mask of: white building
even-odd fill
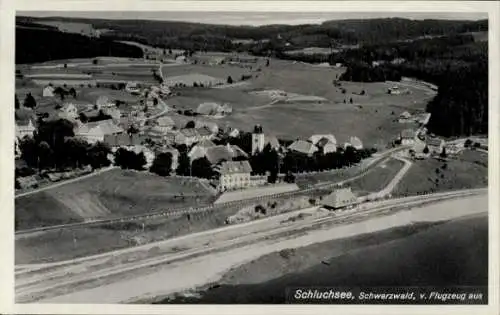
[[[414,130],[410,129],[404,129],[400,134],[400,140],[402,145],[413,145],[415,142],[416,133]]]
[[[292,151],[310,156],[312,156],[316,151],[317,153],[318,149],[315,145],[308,141],[301,140],[297,140],[291,144],[288,148],[288,149]]]
[[[350,145],[354,147],[356,150],[360,150],[363,149],[363,144],[361,140],[357,137],[356,136],[352,136],[351,138],[350,136]]]
[[[315,134],[317,135],[312,135],[309,139],[309,141],[315,145],[317,145],[319,141],[325,138],[330,142],[336,145],[337,141],[334,135],[330,134]]]
[[[104,137],[107,135],[111,135],[118,134],[124,132],[124,130],[118,126],[110,119],[106,120],[94,122],[90,122],[86,124],[82,124],[77,127],[75,131],[75,136],[83,138],[90,143],[94,143],[100,141],[104,141]]]
[[[337,147],[336,143],[333,142],[329,139],[327,138],[323,138],[318,141],[317,140],[316,146],[324,153],[322,154],[332,153],[337,151]]]
[[[357,199],[355,195],[352,192],[350,187],[346,187],[344,188],[340,188],[336,189],[329,195],[323,199],[323,207],[330,209],[337,209],[352,205],[356,203]]]
[[[54,97],[54,90],[55,90],[53,86],[52,86],[49,85],[44,87],[42,93],[43,97]]]
[[[219,191],[225,191],[229,190],[245,188],[250,186],[251,176],[252,169],[248,161],[227,161],[222,163],[220,167],[216,171],[220,174],[218,187]]]
[[[429,149],[429,153],[434,154],[440,154],[445,144],[444,140],[436,138],[428,138],[426,141],[427,148]]]

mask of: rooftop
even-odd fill
[[[252,169],[248,161],[227,161],[222,163],[218,171],[221,175],[233,174],[242,173],[251,173]]]

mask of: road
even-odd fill
[[[247,223],[189,235],[177,238],[118,251],[52,264],[18,266],[16,270],[16,302],[20,303],[37,301],[46,302],[74,302],[115,303],[140,297],[150,292],[155,294],[158,289],[163,293],[175,292],[208,282],[220,276],[220,266],[217,261],[223,259],[224,270],[242,261],[232,261],[224,254],[239,251],[238,258],[242,254],[251,255],[245,259],[258,257],[269,251],[292,245],[301,246],[293,239],[304,237],[305,231],[315,232],[336,231],[356,221],[364,221],[381,215],[385,216],[411,206],[416,206],[426,203],[470,196],[483,196],[487,190],[482,189],[417,196],[364,204],[353,211],[341,213],[334,213],[315,208],[310,208]],[[164,273],[164,279],[150,288],[139,285],[129,286],[136,281],[143,284],[144,279],[154,279],[156,273]],[[298,215],[300,213],[310,213],[308,217],[294,222],[285,220]],[[309,237],[309,242],[326,241],[316,237]],[[179,268],[186,270],[179,278]],[[121,290],[109,290],[120,285]],[[448,211],[452,216],[459,212],[453,211]],[[207,269],[218,269],[215,274]],[[332,233],[328,232],[325,237],[331,237]],[[186,272],[188,267],[194,272]],[[251,246],[251,251],[244,249]],[[165,273],[171,275],[165,278]]]

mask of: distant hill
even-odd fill
[[[130,57],[139,58],[143,58],[143,52],[140,48],[116,42],[108,38],[92,38],[78,34],[64,33],[51,26],[34,24],[35,23],[18,23],[16,27],[16,64],[33,63],[59,59],[82,58],[90,58],[100,56]]]
[[[302,48],[310,46],[325,47],[332,45],[345,45],[379,43],[415,38],[428,35],[443,35],[457,33],[488,31],[488,20],[473,21],[429,20],[415,20],[395,18],[375,19],[342,20],[328,21],[321,24],[291,25],[241,26],[217,25],[182,22],[143,20],[115,20],[51,17],[41,18],[17,17],[17,21],[41,22],[54,21],[73,23],[90,23],[94,29],[108,29],[106,36],[117,39],[137,41],[146,44],[166,48],[227,50],[239,48],[250,48],[259,44],[251,43],[247,45],[240,43],[232,43],[234,39],[263,40],[271,39],[275,45],[290,43],[287,49]]]

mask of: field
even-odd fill
[[[381,190],[387,186],[395,176],[401,169],[405,163],[395,159],[391,159],[386,162],[381,164],[374,169],[365,176],[348,183],[354,193],[358,196],[362,196],[377,192]]]
[[[198,65],[190,65],[172,66],[162,67],[162,72],[163,76],[167,81],[169,77],[191,74],[201,74],[225,80],[230,76],[234,80],[238,82],[243,74],[247,75],[252,73],[252,70],[248,69],[241,68],[237,66],[227,65],[221,65],[213,66],[196,64]]]
[[[452,190],[488,187],[488,156],[484,153],[466,150],[461,153],[456,159],[450,159],[446,162],[442,162],[435,159],[431,159],[416,161],[402,180],[395,189],[394,194],[399,196],[412,195],[420,193],[427,193]],[[445,168],[442,167],[446,164]]]
[[[116,169],[79,181],[15,199],[16,223],[17,229],[25,229],[71,222],[78,222],[95,218],[110,218],[162,210],[168,208],[175,208],[205,204],[212,200],[211,192],[196,180],[192,180],[177,178],[164,178],[147,173],[141,173],[130,171],[124,171]],[[41,203],[44,207],[40,208]]]
[[[192,108],[205,101],[229,103],[234,107],[233,114],[218,120],[243,130],[250,130],[256,124],[261,124],[265,132],[282,138],[295,139],[299,137],[307,137],[315,133],[333,133],[340,143],[346,142],[352,136],[358,136],[366,146],[385,144],[392,139],[402,130],[413,126],[400,124],[395,120],[402,111],[409,110],[422,110],[433,95],[431,91],[420,86],[415,87],[405,84],[412,92],[407,95],[387,95],[387,88],[393,85],[392,83],[365,83],[341,82],[342,87],[333,86],[332,81],[345,70],[320,68],[305,64],[276,60],[271,60],[270,67],[262,67],[262,71],[253,73],[248,85],[225,89],[192,89],[188,91],[181,91],[181,95],[170,99],[169,103],[174,104],[182,108]],[[269,105],[271,101],[268,97],[251,95],[254,92],[269,89],[281,90],[291,93],[323,97],[328,100],[320,103],[302,102],[279,102]],[[215,66],[208,67],[193,65],[162,68],[171,70],[171,75],[192,71],[200,74],[202,67],[213,70],[209,75],[224,77],[232,74],[225,69],[233,69],[228,66],[221,67]],[[341,88],[347,90],[344,95]],[[363,89],[365,95],[359,95]]]

